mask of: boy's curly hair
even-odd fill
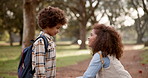
[[[93,54],[94,54],[99,51],[103,51],[102,52],[103,57],[106,57],[108,55],[112,55],[116,57],[118,59],[122,56],[123,52],[123,44],[122,44],[120,35],[115,30],[113,27],[106,26],[103,24],[94,24],[93,30],[94,28],[95,33],[97,36],[97,37],[92,48]]]
[[[38,25],[43,29],[47,28],[45,27],[50,27],[51,28],[57,25],[58,24],[59,24],[63,25],[67,23],[65,15],[63,10],[61,10],[61,9],[49,6],[49,7],[43,9],[39,12],[38,17]]]

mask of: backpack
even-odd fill
[[[18,69],[18,78],[33,78],[34,72],[35,74],[35,70],[36,69],[32,70],[32,50],[33,44],[23,50],[19,64]],[[48,41],[45,36],[41,35],[35,40],[32,40],[33,43],[40,38],[42,38],[44,40],[45,52],[49,51],[47,50],[48,46]]]

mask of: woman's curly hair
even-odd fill
[[[49,6],[49,7],[43,9],[39,12],[38,17],[38,23],[41,28],[44,29],[47,27],[50,27],[51,28],[57,25],[58,24],[59,24],[63,25],[67,23],[64,11],[58,8],[53,7]]]
[[[123,46],[120,35],[115,30],[113,27],[106,26],[103,24],[94,24],[93,30],[94,28],[95,33],[97,36],[93,46],[92,47],[93,54],[94,54],[99,51],[103,51],[102,52],[103,57],[106,57],[108,55],[112,55],[116,57],[118,59],[122,56],[123,52]]]

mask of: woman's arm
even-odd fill
[[[97,53],[95,53],[89,65],[89,66],[85,72],[83,76],[83,78],[95,78],[96,75],[101,68],[102,66],[102,64],[100,60],[100,55]]]

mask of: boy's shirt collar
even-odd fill
[[[40,32],[40,36],[41,34],[47,37],[48,38],[52,39],[53,41],[53,37],[46,33],[42,31]]]

